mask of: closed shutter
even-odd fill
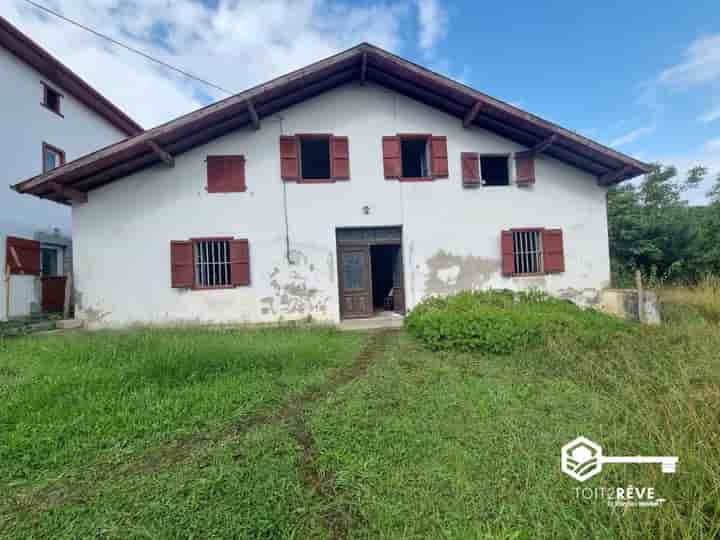
[[[171,241],[171,282],[173,288],[191,288],[194,284],[194,267],[193,246],[191,241]]]
[[[564,251],[563,240],[563,234],[561,229],[545,229],[543,232],[543,243],[544,269],[545,273],[559,273],[565,271]]]
[[[463,184],[467,186],[475,186],[481,184],[480,174],[479,159],[478,153],[468,152],[463,152],[461,155],[461,165],[463,180]]]
[[[331,166],[331,177],[334,179],[350,179],[349,158],[349,142],[348,137],[342,136],[332,136],[330,140]]]
[[[280,136],[280,143],[281,175],[283,180],[299,180],[300,176],[298,142],[297,138],[293,136]]]
[[[247,239],[230,240],[230,252],[231,274],[232,286],[245,286],[250,285],[250,270],[249,243]]]
[[[239,192],[246,192],[245,171],[245,160],[244,156],[238,155],[230,156],[207,156],[207,192],[212,193]]]
[[[448,178],[448,165],[447,142],[447,138],[444,136],[432,136],[430,141],[431,157],[431,168],[432,176],[436,178]]]
[[[501,234],[502,269],[503,276],[512,276],[515,272],[515,268],[513,248],[513,235],[511,230],[504,230]]]
[[[400,138],[396,136],[385,136],[382,140],[384,175],[386,179],[400,178],[402,175],[401,148]]]
[[[39,275],[41,272],[41,247],[39,241],[7,236],[6,241],[6,264],[9,268],[10,274]]]
[[[535,184],[535,175],[534,152],[518,152],[515,154],[516,170],[516,182],[521,185],[530,185]]]

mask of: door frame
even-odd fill
[[[370,246],[391,245],[399,247],[400,269],[400,286],[403,299],[403,308],[402,313],[404,314],[406,310],[407,299],[406,295],[404,263],[405,261],[402,236],[403,230],[402,226],[395,226],[343,227],[335,227],[336,239],[336,250],[338,285],[338,304],[340,320],[360,318],[371,318],[374,313],[373,309],[368,316],[345,316],[343,313],[343,294],[341,248],[346,247],[366,248],[369,254],[368,273],[370,298],[372,303],[373,294],[372,279],[372,259]],[[370,230],[393,229],[400,229],[400,239],[378,240],[342,240],[338,239],[337,231],[342,229],[349,230]]]

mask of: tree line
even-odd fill
[[[684,198],[687,192],[698,189],[708,175],[708,169],[699,166],[688,171],[685,177],[679,177],[676,167],[654,164],[651,171],[638,183],[627,182],[610,188],[608,194],[608,219],[613,285],[619,287],[631,286],[634,272],[639,269],[654,286],[660,283],[694,283],[707,274],[720,275],[720,175],[716,178],[712,189],[705,194],[708,204],[704,206],[690,206]]]

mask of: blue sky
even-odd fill
[[[465,0],[372,0],[333,2],[325,0],[69,0],[37,0],[54,9],[235,92],[367,40],[640,159],[675,164],[683,170],[700,163],[720,173],[720,3],[707,1],[677,2],[516,2],[494,3]],[[20,0],[0,0],[0,12],[56,55],[148,128],[224,96],[185,80],[54,19],[42,15]],[[702,191],[689,197],[694,202],[702,202]]]

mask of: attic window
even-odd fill
[[[406,138],[402,137],[401,142],[402,178],[425,178],[430,177],[428,144],[429,138],[425,137],[411,138]]]
[[[300,139],[301,175],[303,179],[318,180],[327,180],[331,178],[330,141],[330,135],[302,135]]]
[[[483,184],[487,186],[506,186],[510,184],[509,175],[509,171],[508,156],[481,156],[480,161],[480,167]]]
[[[43,83],[44,92],[43,105],[47,108],[59,115],[62,116],[61,111],[61,99],[62,95],[58,92],[46,84]]]

